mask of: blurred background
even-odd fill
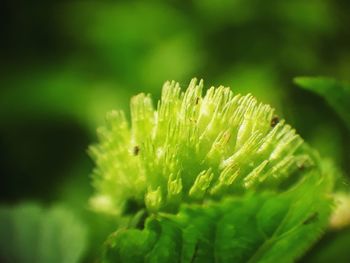
[[[13,205],[25,201],[38,202],[46,207],[60,202],[70,209],[88,225],[100,226],[90,232],[89,248],[102,241],[114,226],[88,211],[87,201],[92,192],[90,176],[93,165],[86,152],[88,146],[96,141],[95,130],[103,122],[106,111],[113,109],[121,109],[128,111],[129,98],[140,91],[152,94],[155,101],[159,97],[162,85],[167,80],[176,80],[186,87],[192,77],[203,78],[206,87],[221,85],[230,86],[235,93],[252,93],[262,101],[273,105],[281,116],[287,119],[310,144],[319,149],[322,154],[333,159],[345,174],[350,168],[350,147],[349,131],[334,112],[321,97],[297,88],[292,81],[294,76],[329,76],[350,82],[350,2],[346,0],[295,0],[273,1],[242,0],[118,1],[74,1],[4,0],[0,9],[0,144],[1,204]],[[87,249],[91,255],[85,257],[93,257],[94,250]]]

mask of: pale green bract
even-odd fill
[[[290,126],[276,117],[271,106],[260,103],[251,95],[234,95],[230,89],[225,87],[209,88],[203,96],[203,82],[193,79],[185,92],[177,82],[165,82],[161,98],[155,110],[150,95],[140,94],[131,99],[131,126],[121,111],[113,111],[107,115],[107,125],[98,130],[99,143],[89,149],[96,163],[93,183],[97,192],[91,200],[92,207],[96,210],[114,214],[119,218],[132,218],[128,228],[119,230],[108,240],[104,261],[129,262],[272,262],[278,260],[282,262],[291,262],[297,257],[319,236],[326,224],[331,209],[332,171],[303,141]],[[142,221],[143,210],[148,217],[143,230],[135,229]]]

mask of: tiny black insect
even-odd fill
[[[271,120],[270,125],[272,126],[270,127],[275,127],[279,122],[279,117],[278,116],[274,116]]]
[[[315,212],[311,214],[303,223],[303,225],[307,225],[312,223],[318,220],[318,214],[319,216],[318,212]]]
[[[139,153],[140,149],[138,146],[134,146],[133,151],[133,153],[136,157]]]
[[[196,106],[199,102],[199,97],[197,97],[195,102]]]

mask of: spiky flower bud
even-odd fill
[[[268,105],[260,103],[251,95],[236,95],[227,87],[209,88],[203,96],[203,82],[193,79],[186,90],[182,91],[179,84],[174,82],[166,82],[163,87],[161,98],[155,110],[150,95],[140,94],[131,99],[131,126],[122,111],[112,111],[107,115],[106,126],[98,129],[99,143],[89,149],[96,163],[93,183],[97,191],[91,202],[95,209],[117,214],[122,214],[128,203],[132,202],[141,208],[145,208],[151,213],[165,212],[176,213],[182,203],[202,203],[208,200],[220,200],[224,197],[241,195],[247,192],[267,190],[277,192],[284,191],[300,180],[314,161],[303,145],[303,141],[290,126],[276,116],[273,109]]]

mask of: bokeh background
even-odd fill
[[[88,199],[92,192],[90,176],[93,165],[86,152],[88,145],[96,141],[95,130],[103,122],[106,111],[113,109],[123,109],[128,112],[129,97],[139,92],[152,93],[154,99],[159,98],[162,85],[166,80],[176,80],[186,87],[192,77],[203,78],[206,87],[221,85],[229,86],[237,93],[252,93],[262,101],[273,105],[281,116],[287,119],[310,144],[317,148],[325,156],[332,158],[346,176],[350,170],[350,145],[349,132],[336,114],[321,97],[297,88],[293,81],[295,76],[329,76],[350,82],[350,2],[346,0],[301,0],[267,1],[249,0],[111,1],[5,0],[0,7],[0,144],[1,204],[13,205],[25,201],[38,202],[46,207],[58,202],[72,210],[87,226],[93,226],[85,259],[89,262],[95,255],[94,247],[103,240],[113,227],[113,223],[90,212],[88,208]]]

